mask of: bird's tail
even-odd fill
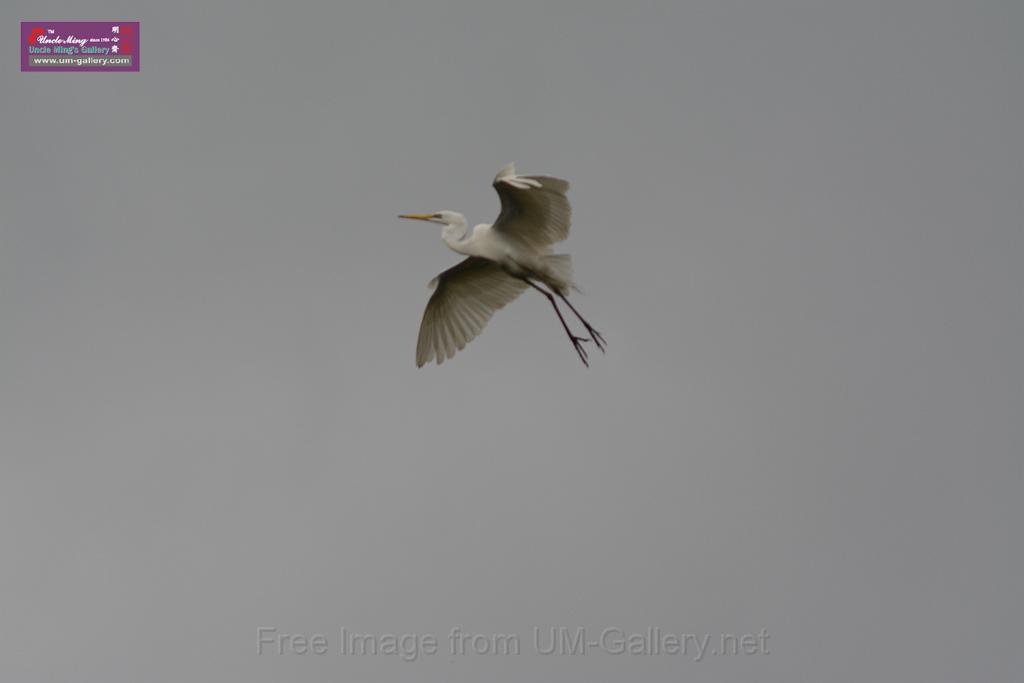
[[[547,271],[547,275],[549,280],[548,284],[564,295],[568,294],[570,289],[580,291],[573,281],[573,272],[570,254],[555,254],[544,256],[544,261]]]

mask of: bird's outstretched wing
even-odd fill
[[[569,234],[571,219],[571,208],[566,195],[570,185],[566,180],[545,176],[516,176],[514,164],[509,164],[498,173],[492,184],[501,199],[501,211],[492,229],[521,242],[533,250],[542,251],[553,244],[565,240]]]
[[[477,257],[468,257],[456,265],[441,273],[430,283],[437,286],[425,309],[419,332],[416,354],[416,363],[419,368],[436,357],[438,365],[452,357],[480,333],[494,312],[514,300],[528,285],[524,282],[507,274],[496,263]]]

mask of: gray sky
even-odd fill
[[[1018,2],[834,1],[225,3],[11,1],[0,7],[6,50],[0,69],[0,415],[1,679],[15,681],[1012,681],[1021,672],[1024,389],[1022,286],[1024,5]],[[496,316],[481,337],[449,363],[416,370],[413,351],[428,280],[458,259],[441,244],[439,227],[396,221],[399,211],[462,210],[474,224],[498,214],[489,179],[505,162],[571,179],[579,307],[609,339],[609,352],[583,369],[542,297],[529,294]],[[140,74],[20,74],[14,43],[20,19],[140,19]],[[532,644],[533,627],[643,632],[650,626],[681,635],[768,633],[767,655],[539,655]],[[442,651],[416,660],[339,654],[339,628],[366,634],[434,634]],[[256,655],[257,627],[328,636],[327,655]],[[521,636],[520,656],[447,654],[451,628],[471,633]]]

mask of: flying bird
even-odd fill
[[[402,214],[400,218],[420,220],[443,225],[442,239],[449,248],[468,257],[435,277],[428,285],[434,290],[425,309],[417,340],[416,361],[418,368],[435,359],[439,365],[479,335],[494,313],[512,301],[528,288],[534,288],[549,300],[581,361],[589,367],[588,355],[583,343],[591,341],[604,353],[606,344],[601,334],[589,324],[566,297],[575,288],[569,254],[552,254],[552,245],[567,239],[570,230],[571,208],[566,195],[570,183],[555,177],[516,175],[514,164],[510,163],[499,171],[492,183],[501,201],[501,211],[494,224],[478,224],[470,230],[465,217],[458,212],[446,210],[420,214]],[[590,337],[576,336],[568,325],[555,297],[560,298],[585,327]]]

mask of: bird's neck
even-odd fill
[[[469,255],[468,249],[467,228],[468,226],[464,218],[451,223],[445,224],[443,229],[442,238],[446,245],[453,250],[459,253]]]

